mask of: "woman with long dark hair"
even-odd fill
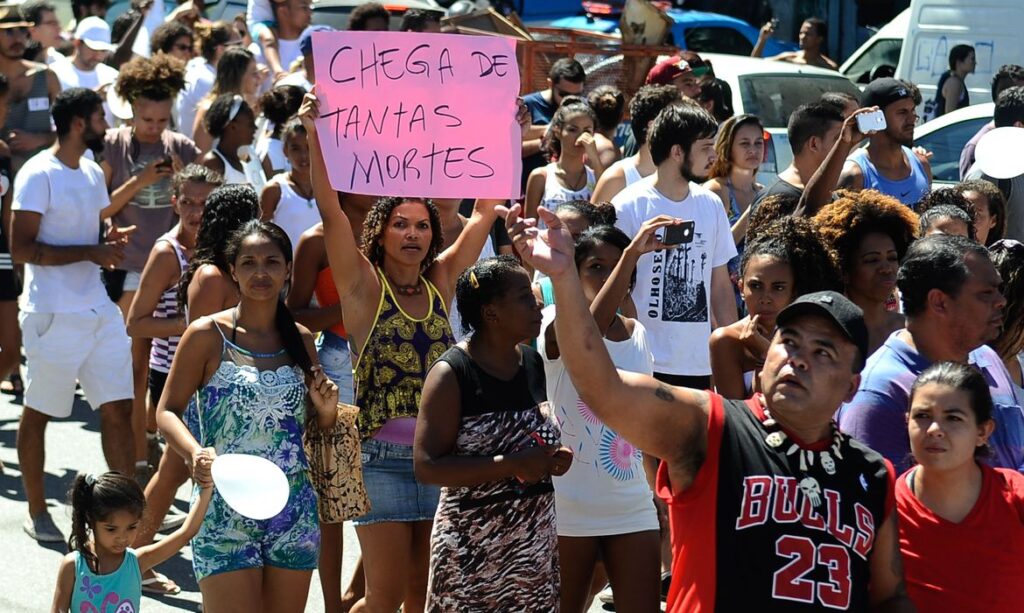
[[[304,611],[312,570],[316,567],[319,551],[319,531],[315,493],[307,475],[308,464],[302,439],[305,428],[333,429],[339,392],[317,363],[311,332],[298,326],[280,296],[291,274],[292,248],[284,231],[270,223],[251,220],[230,236],[224,255],[240,293],[238,306],[192,322],[181,339],[158,412],[158,420],[170,446],[191,463],[193,477],[201,487],[213,482],[209,465],[197,461],[200,457],[228,453],[246,453],[269,459],[288,477],[289,497],[285,510],[267,522],[254,522],[236,513],[217,492],[198,535],[193,540],[193,564],[208,613],[239,610]],[[200,432],[194,436],[179,416],[194,397]]]

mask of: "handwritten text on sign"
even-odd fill
[[[520,197],[521,133],[515,119],[520,81],[513,40],[501,37],[388,32],[318,32],[313,34],[313,54],[321,116],[316,126],[332,187],[343,192],[388,196],[516,198]]]

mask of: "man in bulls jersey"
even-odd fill
[[[658,493],[669,505],[673,553],[673,579],[667,604],[670,612],[851,610],[914,611],[905,593],[892,491],[893,467],[875,452],[839,432],[831,418],[842,402],[855,394],[866,353],[867,333],[861,310],[840,294],[824,291],[799,298],[777,315],[777,328],[760,375],[761,393],[744,402],[725,400],[716,394],[667,385],[645,375],[615,371],[589,310],[574,267],[572,238],[554,215],[541,207],[540,214],[548,229],[538,230],[534,221],[521,219],[518,204],[505,216],[510,235],[523,260],[551,277],[560,313],[556,326],[566,367],[581,396],[601,420],[639,448],[662,459],[657,481]]]

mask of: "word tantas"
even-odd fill
[[[338,48],[331,58],[329,76],[336,83],[347,83],[359,80],[360,87],[366,88],[368,78],[372,79],[372,86],[380,86],[382,78],[391,81],[397,81],[409,76],[430,79],[436,78],[443,86],[446,77],[454,79],[455,73],[450,50],[446,47],[435,49],[429,44],[420,44],[406,51],[397,47],[378,49],[377,44],[373,42],[371,54],[361,47],[358,51],[358,75],[351,73],[354,58],[349,57],[354,48],[349,44]],[[480,70],[476,76],[482,78],[491,76],[501,78],[509,74],[509,56],[505,54],[488,54],[477,50],[470,53]]]

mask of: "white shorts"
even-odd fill
[[[74,399],[76,383],[80,384],[93,410],[105,403],[133,398],[131,345],[120,310],[115,304],[111,303],[94,309],[72,313],[45,313],[21,312],[19,316],[26,359],[26,368],[24,405],[52,417],[61,418],[70,416]]]

